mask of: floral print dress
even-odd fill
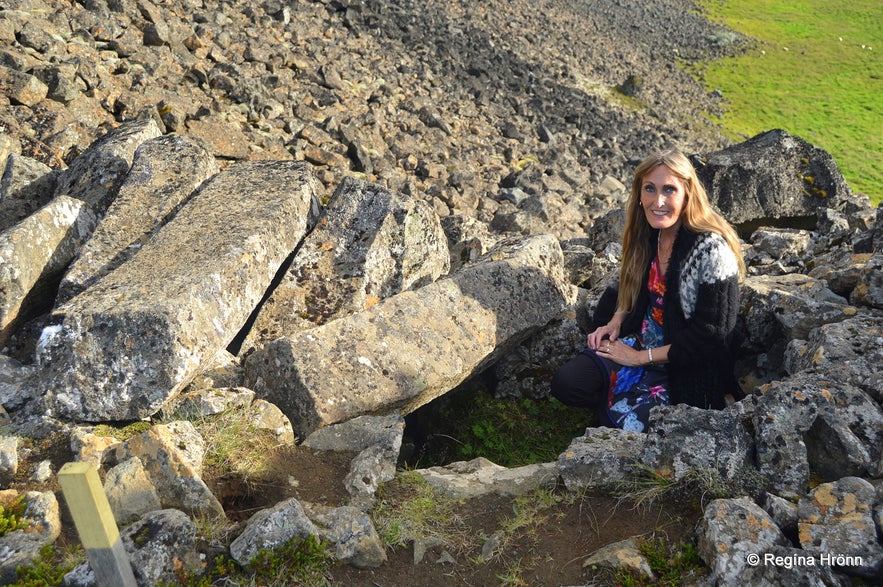
[[[663,366],[651,366],[627,367],[605,360],[610,378],[610,384],[607,402],[607,415],[613,424],[625,430],[642,432],[646,428],[651,407],[669,404],[667,369]],[[662,330],[663,314],[662,310],[665,293],[665,277],[660,268],[658,256],[651,265],[647,284],[650,295],[650,303],[643,321],[640,334],[626,336],[618,340],[636,349],[656,348],[665,344]]]

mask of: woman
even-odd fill
[[[745,272],[739,239],[727,221],[714,211],[689,159],[675,148],[650,156],[637,167],[632,184],[623,236],[623,255],[618,288],[608,288],[600,298],[593,320],[598,327],[586,337],[588,348],[558,369],[552,383],[552,394],[566,405],[602,407],[602,423],[636,431],[644,431],[651,406],[680,402],[703,408],[723,408],[731,396],[742,397],[735,379],[732,351],[734,329],[739,308],[739,281]]]

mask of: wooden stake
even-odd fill
[[[72,462],[64,465],[58,473],[58,478],[62,491],[95,576],[97,584],[101,587],[138,587],[127,554],[124,549],[113,514],[96,470],[89,462]]]

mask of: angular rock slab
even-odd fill
[[[135,152],[131,168],[119,189],[119,194],[110,206],[101,222],[81,250],[78,257],[67,271],[60,284],[57,305],[65,302],[129,259],[146,243],[150,235],[172,216],[175,211],[205,180],[219,172],[218,164],[208,151],[186,138],[174,135],[167,135],[144,142]]]
[[[74,160],[68,168],[59,175],[55,194],[69,196],[81,200],[90,206],[100,217],[116,196],[129,171],[136,149],[146,141],[159,137],[162,133],[154,120],[126,122],[100,138]]]
[[[416,290],[399,293],[366,310],[289,337],[280,337],[246,359],[246,385],[282,409],[291,421],[297,435],[302,438],[317,428],[366,414],[407,413],[445,393],[492,362],[502,352],[516,344],[559,314],[575,293],[565,282],[562,251],[554,237],[544,235],[504,240],[475,263],[456,273]]]
[[[235,337],[264,294],[280,266],[302,238],[316,217],[314,198],[321,189],[308,164],[291,161],[260,161],[235,164],[212,178],[136,256],[54,313],[55,323],[43,330],[37,354],[49,409],[58,417],[84,421],[132,420],[153,415],[196,375],[202,363],[211,359]]]
[[[768,349],[779,340],[806,339],[812,330],[820,325],[847,319],[856,314],[856,308],[849,305],[846,299],[835,294],[827,288],[825,282],[797,274],[776,276],[750,277],[745,280],[741,287],[743,313],[742,318],[748,335],[744,345],[748,348],[760,350]]]
[[[555,462],[534,464],[511,468],[500,466],[485,458],[479,457],[468,461],[459,461],[447,465],[414,470],[414,472],[424,478],[430,486],[458,499],[469,499],[489,494],[508,496],[524,495],[538,488],[553,489],[558,480],[558,468]]]
[[[428,203],[399,194],[395,194],[379,186],[347,178],[340,185],[326,206],[315,228],[304,241],[284,277],[261,308],[244,346],[252,347],[322,324],[340,316],[364,309],[396,293],[430,283],[447,272],[450,264],[447,240],[438,217]]]
[[[871,257],[866,265],[862,270],[859,276],[859,281],[851,296],[851,302],[857,305],[867,306],[879,310],[883,310],[883,253],[878,252]]]
[[[1,348],[18,323],[27,316],[32,309],[50,305],[48,298],[52,282],[57,283],[58,276],[92,232],[97,224],[97,218],[93,211],[81,201],[67,196],[59,196],[29,217],[0,234],[0,346]]]
[[[681,479],[693,471],[716,470],[723,479],[730,481],[738,478],[753,462],[754,443],[750,433],[745,429],[737,410],[728,408],[723,410],[706,410],[682,404],[654,408],[651,412],[642,462],[657,471],[672,475],[674,479]]]
[[[176,421],[166,425],[158,424],[143,433],[133,437],[114,447],[105,456],[105,462],[116,466],[132,459],[139,459],[144,471],[157,492],[163,507],[179,509],[193,516],[224,517],[223,507],[201,478],[205,442],[189,421]]]
[[[856,386],[879,402],[883,399],[883,318],[870,315],[859,315],[848,320],[824,325],[813,331],[807,341],[793,341],[786,350],[785,365],[788,373],[796,373],[804,370],[821,374],[826,378]]]
[[[41,207],[49,203],[54,193],[56,177],[60,172],[53,172],[51,168],[44,164],[35,160],[15,154],[10,154],[7,159],[0,183],[0,230],[5,230],[17,224]]]
[[[717,208],[734,224],[747,223],[757,225],[778,218],[815,216],[820,208],[833,207],[851,195],[850,189],[830,154],[798,137],[778,129],[762,133],[746,141],[707,156],[697,168],[699,178],[710,194],[715,195]]]

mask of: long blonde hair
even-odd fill
[[[659,165],[664,165],[676,176],[683,181],[685,188],[685,203],[680,217],[684,228],[695,233],[712,232],[722,236],[738,260],[740,280],[746,273],[740,242],[735,230],[710,204],[706,191],[689,159],[677,149],[671,148],[651,155],[639,164],[635,171],[628,203],[626,221],[623,233],[623,253],[617,307],[618,311],[632,311],[642,287],[647,267],[654,253],[651,244],[652,229],[648,223],[640,203],[642,185],[644,177]]]

